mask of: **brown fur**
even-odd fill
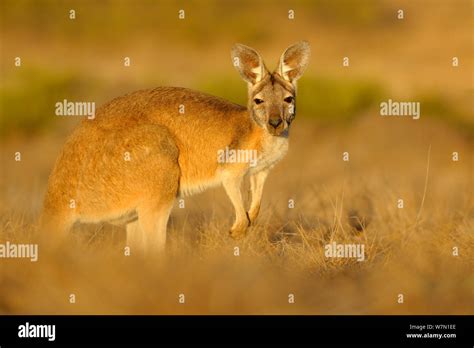
[[[163,248],[166,238],[166,224],[175,198],[179,195],[192,194],[222,183],[236,209],[236,221],[231,231],[234,237],[242,236],[250,222],[255,220],[258,214],[263,185],[268,171],[286,152],[288,129],[291,117],[286,110],[287,106],[283,100],[286,95],[294,96],[294,81],[285,79],[276,73],[270,74],[264,68],[265,77],[253,73],[254,84],[249,85],[250,102],[247,108],[207,94],[183,88],[164,87],[139,91],[115,99],[98,109],[95,119],[85,119],[69,138],[50,175],[42,219],[44,229],[66,231],[76,222],[97,222],[106,221],[118,224],[128,223],[129,230],[135,229],[134,234],[140,234],[141,247],[155,246]],[[218,163],[216,154],[224,148],[246,150],[257,150],[259,162],[254,169],[247,163]],[[243,176],[251,175],[253,198],[249,213],[244,210],[240,192],[240,186]],[[255,96],[266,99],[265,107],[251,105]],[[271,118],[280,118],[283,122],[276,128],[267,124]],[[246,61],[252,55],[241,45]],[[248,68],[255,69],[257,62],[249,62]],[[183,113],[179,112],[181,105],[185,108]]]

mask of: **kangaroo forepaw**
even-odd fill
[[[248,214],[246,215],[247,219],[233,225],[229,233],[232,238],[237,239],[235,240],[241,239],[246,236],[247,229],[250,225],[250,220]]]
[[[258,215],[258,210],[254,211],[250,210],[252,211],[247,212],[247,216],[249,223],[248,227],[249,226],[251,226],[255,225],[256,220]]]
[[[245,237],[246,236],[247,228],[245,227],[241,228],[232,228],[229,232],[229,234],[233,239],[238,240],[239,240]]]

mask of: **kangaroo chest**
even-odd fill
[[[257,172],[263,170],[270,169],[283,158],[286,154],[288,150],[288,137],[281,137],[269,136],[264,138],[262,142],[261,149],[257,154],[257,158],[256,165],[252,168],[250,168],[250,172]]]

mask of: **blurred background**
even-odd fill
[[[24,265],[32,272],[13,266],[3,267],[0,278],[5,290],[0,310],[7,312],[94,312],[155,312],[161,308],[164,312],[285,313],[288,307],[261,300],[272,290],[279,289],[272,281],[281,285],[281,268],[305,276],[293,282],[309,300],[304,306],[290,309],[297,313],[472,313],[473,267],[473,143],[474,139],[473,84],[473,1],[466,0],[377,1],[373,0],[257,1],[169,1],[144,0],[90,1],[2,0],[0,4],[1,34],[0,124],[1,166],[0,200],[1,240],[29,240],[34,230],[49,174],[66,138],[82,118],[54,116],[56,101],[95,101],[98,106],[113,98],[135,90],[163,86],[180,86],[201,90],[245,105],[246,85],[232,66],[229,51],[236,41],[257,49],[271,70],[286,47],[299,40],[308,40],[313,50],[309,68],[299,82],[297,116],[290,139],[290,153],[271,175],[263,196],[262,224],[242,246],[263,263],[271,261],[267,275],[274,280],[259,285],[259,302],[238,292],[260,276],[249,260],[249,267],[224,271],[236,284],[229,299],[179,309],[151,301],[124,306],[113,296],[72,309],[55,297],[44,300],[39,294],[66,292],[68,280],[83,291],[93,293],[85,278],[71,278],[52,259],[42,276],[58,277],[58,283],[40,283],[44,292],[28,292],[28,282],[40,279],[32,265]],[[227,289],[228,278],[214,285],[209,279],[220,279],[222,259],[209,251],[232,250],[234,243],[225,238],[233,209],[220,188],[186,200],[186,209],[174,211],[170,224],[170,243],[181,253],[213,259],[193,273],[206,275],[196,285],[190,281],[189,288],[199,288],[203,295]],[[325,260],[318,246],[326,240],[372,241],[370,262],[362,267]],[[421,102],[421,119],[380,117],[379,104],[388,100]],[[374,286],[394,282],[413,294],[411,305],[402,310],[389,299],[401,290]],[[359,234],[353,234],[343,222],[349,212],[356,212],[367,224]],[[134,265],[154,275],[149,286],[158,287],[159,277],[169,271],[136,261]],[[105,278],[96,268],[94,287],[103,287],[121,276]],[[465,246],[461,261],[453,261],[450,255],[453,245]],[[395,204],[403,196],[407,207],[402,214]],[[136,276],[134,267],[126,265],[127,278]],[[350,151],[350,163],[341,161],[343,151]],[[139,296],[139,289],[129,289],[129,299]],[[296,209],[288,210],[288,199],[296,199]],[[460,154],[460,162],[451,161],[454,150]],[[22,162],[14,162],[15,152],[21,152]],[[73,269],[87,269],[91,264],[80,264]],[[21,57],[21,67],[15,66],[15,57]],[[419,263],[407,267],[403,259]],[[124,66],[124,57],[130,57],[130,66]],[[343,57],[349,57],[349,66],[343,66]],[[457,57],[460,65],[453,67],[453,58]],[[100,263],[103,255],[90,257]],[[367,294],[363,299],[357,298],[362,290]],[[70,19],[70,10],[75,10],[75,19]],[[182,8],[185,19],[177,17]],[[310,296],[316,288],[320,295]]]
[[[3,138],[15,134],[36,134],[40,131],[63,126],[53,112],[57,100],[94,100],[98,105],[114,97],[136,89],[167,85],[182,86],[199,89],[241,103],[246,103],[245,85],[230,63],[230,47],[237,42],[246,44],[260,51],[269,67],[274,69],[282,51],[293,42],[304,39],[309,40],[312,46],[311,64],[305,75],[298,102],[299,114],[319,122],[346,124],[386,98],[422,101],[424,117],[437,117],[472,134],[472,1],[458,0],[446,2],[437,0],[407,1],[340,0],[304,1],[120,1],[2,1],[2,77],[1,96],[4,114],[1,130]],[[14,66],[14,57],[22,57],[21,69]],[[458,57],[460,66],[453,68],[452,57]],[[178,19],[179,9],[185,10],[185,20]],[[124,57],[130,57],[131,67],[124,67]],[[343,67],[343,57],[349,57],[350,67]],[[397,19],[399,9],[404,10],[404,20]],[[68,18],[70,9],[75,9],[75,19]],[[287,18],[290,10],[294,10],[294,20]]]

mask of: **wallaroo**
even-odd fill
[[[135,245],[146,250],[165,248],[167,222],[176,198],[200,192],[208,188],[222,184],[235,209],[235,220],[229,234],[234,238],[244,237],[248,227],[254,223],[259,213],[263,188],[268,173],[287,152],[290,126],[295,117],[296,81],[300,78],[308,64],[310,53],[309,42],[301,41],[287,48],[281,56],[276,71],[269,72],[260,55],[252,48],[237,43],[232,50],[232,62],[248,85],[248,106],[244,107],[214,96],[184,88],[166,87],[137,91],[115,99],[99,108],[94,119],[84,119],[68,139],[49,178],[41,221],[41,230],[57,234],[51,239],[61,240],[75,223],[94,223],[105,222],[127,226],[127,245]],[[257,155],[252,161],[234,160],[223,161],[219,154],[228,150],[245,151]],[[250,178],[251,198],[250,207],[246,211],[241,193],[241,184],[246,177]]]

